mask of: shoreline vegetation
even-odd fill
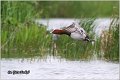
[[[68,60],[89,60],[93,58],[93,56],[95,56],[99,59],[101,59],[109,61],[119,61],[119,29],[118,18],[119,14],[118,10],[119,4],[116,0],[115,2],[109,1],[104,3],[104,1],[98,2],[97,1],[93,2],[93,7],[91,4],[92,2],[84,2],[79,1],[79,3],[75,2],[68,2],[66,1],[65,3],[58,1],[60,2],[55,2],[46,1],[48,2],[40,1],[28,1],[30,2],[22,1],[1,1],[1,58],[26,58],[31,57],[38,56],[42,58],[48,55],[59,56]],[[92,28],[90,27],[97,17],[109,17],[113,19],[111,22],[110,26],[108,31],[104,31],[100,38],[97,38],[93,46],[91,43],[85,43],[81,41],[76,41],[71,39],[64,35],[65,36],[61,36],[58,40],[54,42],[52,39],[52,35],[46,32],[47,27],[46,27],[42,25],[39,27],[34,21],[34,19],[42,18],[43,17],[47,18],[52,17],[65,17],[63,18],[71,17],[84,18],[89,17],[93,18],[90,20],[82,21],[81,25],[82,25],[85,30],[86,30],[90,37],[90,38],[94,38],[95,34],[90,32],[92,31],[94,26]],[[98,10],[94,11],[97,6],[99,3]],[[76,15],[72,15],[75,13],[73,12],[77,12]],[[68,3],[68,7],[64,5]],[[67,17],[68,12],[70,13]],[[75,7],[71,8],[69,8],[73,6]],[[71,13],[71,10],[72,10],[73,13]],[[59,6],[63,6],[62,8]],[[89,13],[90,11],[91,10],[91,13]],[[93,9],[89,9],[90,8],[91,8]],[[56,11],[59,10],[61,11]],[[102,14],[101,12],[102,9]],[[61,12],[63,13],[58,13]]]

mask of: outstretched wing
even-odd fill
[[[71,24],[70,26],[62,28],[64,29],[62,30],[65,30],[71,33],[76,31],[77,29],[77,27],[75,27],[75,23]]]
[[[68,32],[71,33],[73,33],[74,32],[82,34],[86,34],[86,32],[78,23],[74,23],[70,25],[71,26],[65,27],[62,29]]]

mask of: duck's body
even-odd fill
[[[60,35],[65,34],[76,40],[80,40],[89,41],[89,38],[86,33],[84,29],[81,27],[77,25],[76,26],[74,22],[73,24],[69,26],[62,29],[57,29],[53,30],[53,32],[51,33],[55,34],[59,34]]]
[[[76,33],[71,33],[70,37],[76,40],[82,40],[83,39],[80,34]]]

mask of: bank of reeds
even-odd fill
[[[10,57],[18,57],[22,56],[25,57],[26,55],[30,56],[28,55],[36,56],[37,54],[41,55],[45,55],[43,54],[47,52],[45,51],[49,48],[48,47],[50,40],[50,35],[49,37],[46,33],[46,28],[42,26],[40,27],[36,26],[35,24],[31,24],[31,26],[30,27],[24,26],[23,28],[23,25],[19,26],[19,28],[15,28],[15,31],[11,32],[7,31],[4,29],[2,29],[2,39],[1,37],[2,41],[2,57],[6,57],[5,56],[4,54],[8,54],[8,58],[10,54]]]
[[[118,61],[119,59],[119,25],[115,23],[111,23],[109,31],[104,31],[101,37],[101,38],[96,39],[96,40],[93,46],[92,43],[88,42],[78,41],[76,41],[65,35],[61,36],[60,37],[55,43],[56,44],[56,48],[54,49],[52,38],[51,39],[52,35],[46,33],[46,27],[44,26],[39,26],[34,23],[33,20],[35,17],[37,13],[33,13],[36,12],[32,10],[34,10],[33,4],[31,1],[29,5],[28,2],[19,2],[21,3],[8,1],[6,2],[2,1],[1,8],[1,57],[4,58],[15,57],[13,58],[24,57],[29,57],[38,56],[42,57],[46,55],[51,55],[49,54],[56,56],[60,56],[69,60],[87,60],[92,59],[95,54],[97,58],[107,60]],[[94,38],[94,34],[92,31],[94,26],[91,26],[95,19],[87,19],[85,20],[83,19],[80,24],[86,31],[89,35],[92,40]]]
[[[103,31],[101,35],[100,40],[101,41],[100,44],[100,52],[103,56],[105,59],[115,61],[119,61],[119,28],[118,19],[113,19],[111,22],[110,26],[108,31]]]
[[[52,49],[54,49],[51,47],[54,47],[52,43],[52,35],[46,33],[46,27],[44,26],[39,27],[33,23],[29,26],[21,25],[20,24],[18,28],[14,28],[13,31],[9,32],[6,28],[4,28],[1,30],[2,34],[1,33],[2,39],[1,37],[2,43],[2,57],[27,57],[40,56],[42,57],[46,55],[51,54],[55,56],[60,56],[63,58],[65,58],[71,60],[88,60],[93,58],[93,54],[94,56],[95,54],[98,59],[111,60],[118,61],[119,59],[119,43],[118,45],[119,39],[119,25],[113,25],[113,29],[112,27],[109,31],[104,31],[101,36],[100,38],[96,39],[96,40],[93,46],[91,42],[89,42],[77,41],[72,39],[69,37],[65,35],[60,36],[58,40],[56,42],[55,40],[56,47],[53,51]],[[95,38],[94,37],[94,34],[91,34],[92,27],[89,32],[88,30],[88,33],[91,39]],[[88,25],[87,29],[88,28],[92,25],[86,23],[87,27]],[[56,52],[52,52],[55,50],[56,50]],[[86,31],[86,28],[85,29]]]
[[[49,36],[46,35],[46,27],[41,26],[39,27],[34,23],[34,19],[37,15],[36,11],[35,10],[35,2],[27,2],[19,1],[21,2],[15,1],[2,1],[1,4],[1,36],[1,53],[2,51],[1,57],[27,57],[39,55],[45,55],[43,54],[46,50],[45,46],[49,46],[47,44],[49,41]]]

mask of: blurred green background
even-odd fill
[[[41,13],[42,13],[41,17],[47,17],[47,16],[55,18],[55,17],[74,18],[89,17],[109,17],[113,15],[111,14],[115,14],[114,13],[118,15],[119,15],[119,2],[117,1],[59,1],[55,2],[55,1],[50,2],[46,1],[44,2],[37,2],[36,9]]]
[[[10,8],[11,8],[12,5],[12,8],[17,9],[17,11],[25,11],[22,13],[26,13],[27,15],[32,13],[31,17],[36,16],[36,17],[45,18],[47,17],[52,18],[75,18],[88,17],[86,18],[91,17],[89,18],[94,17],[110,17],[114,14],[116,14],[117,17],[119,14],[119,1],[2,1],[1,3],[2,7],[2,11],[3,13],[6,8],[5,8],[4,4],[5,5],[5,4],[9,6],[5,6]],[[12,14],[15,14],[15,10],[14,13]]]

